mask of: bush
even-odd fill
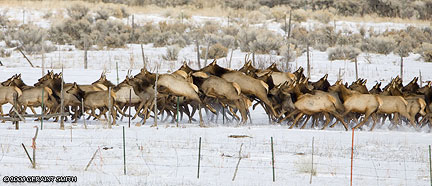
[[[333,14],[327,10],[320,10],[316,11],[313,17],[316,20],[322,23],[326,24],[330,22],[333,18]]]
[[[265,31],[263,30],[257,33],[256,40],[255,40],[250,43],[250,49],[255,52],[261,54],[268,54],[269,52],[273,50],[278,51],[281,46],[281,41],[283,41],[283,40],[282,36],[274,34],[274,33],[270,31]]]
[[[335,60],[351,60],[355,58],[359,55],[361,51],[359,49],[349,46],[338,46],[328,49],[328,59],[332,61]]]
[[[226,57],[228,53],[228,49],[219,43],[217,43],[211,46],[210,46],[208,54],[208,59],[218,59],[224,57]],[[201,58],[205,58],[206,52],[206,48],[202,47],[201,50]]]
[[[432,62],[432,44],[430,43],[424,43],[415,51],[420,54],[422,58],[425,62]]]
[[[255,40],[256,40],[257,31],[254,29],[248,28],[244,28],[240,30],[237,36],[239,44],[239,46],[242,52],[249,52],[251,51],[250,47],[250,43],[251,43]]]
[[[10,57],[11,56],[11,52],[7,50],[3,49],[5,48],[0,48],[0,57],[6,58],[4,57]]]
[[[256,24],[261,23],[266,20],[266,16],[260,12],[258,11],[252,11],[248,13],[247,16],[248,23],[252,24]]]
[[[283,59],[283,61],[287,61],[290,62],[295,60],[296,58],[296,50],[295,52],[291,46],[289,47],[286,45],[284,45],[279,48],[279,55],[281,55]]]
[[[9,31],[8,35],[5,39],[6,45],[9,47],[20,47],[28,54],[32,54],[39,53],[43,50],[41,49],[44,48],[46,52],[49,52],[55,49],[55,48],[48,43],[44,42],[47,37],[47,31],[44,29],[34,25],[30,25],[26,24],[19,27],[17,31]]]
[[[71,18],[77,20],[79,20],[83,18],[88,14],[89,10],[90,9],[86,6],[81,4],[74,4],[66,9],[67,11],[67,15]]]
[[[169,61],[173,61],[177,60],[180,49],[181,51],[180,47],[179,47],[175,45],[171,46],[170,46],[166,48],[166,54],[162,56],[163,59]]]
[[[283,21],[284,21],[285,17],[286,16],[287,16],[287,20],[289,17],[290,16],[286,14],[288,13],[286,13],[288,9],[286,7],[276,6],[278,7],[273,7],[271,10],[271,14],[273,18],[274,18],[276,22]]]
[[[308,13],[305,10],[301,9],[297,9],[293,11],[292,14],[292,20],[296,22],[304,22],[306,21],[308,17]]]
[[[389,54],[394,50],[395,46],[395,42],[393,38],[381,36],[377,36],[379,37],[373,37],[368,39],[367,42],[368,42],[367,51],[380,54],[385,54],[385,55]]]

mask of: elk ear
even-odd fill
[[[216,60],[215,58],[211,64],[209,65],[214,66],[216,65]]]
[[[322,78],[325,80],[327,80],[328,76],[328,74],[327,74]]]
[[[21,74],[18,74],[17,79],[20,79],[21,78]]]
[[[367,81],[367,79],[365,80],[364,81],[362,84],[364,87],[366,85]]]
[[[426,85],[430,88],[432,85],[432,81],[429,81],[428,85]]]

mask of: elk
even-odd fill
[[[121,113],[121,110],[114,104],[115,102],[116,95],[112,90],[111,92],[107,91],[98,91],[94,92],[91,92],[85,93],[84,100],[84,105],[85,109],[83,110],[90,109],[91,112],[89,114],[97,119],[99,119],[102,114],[107,118],[109,118],[104,114],[106,113],[106,109],[111,109],[111,115],[113,119],[113,124],[117,123],[116,122],[116,113],[118,113],[114,110],[115,106]],[[96,115],[95,110],[97,109],[101,110],[100,111],[100,116]]]
[[[7,103],[10,103],[11,105],[15,105],[18,97],[22,95],[22,92],[18,87],[14,86],[3,86],[5,87],[0,87],[0,112],[1,116],[4,116],[3,109],[3,105]]]
[[[159,76],[157,87],[158,85],[158,92],[169,94],[177,96],[183,96],[194,103],[201,105],[205,105],[211,111],[215,113],[216,112],[212,107],[207,104],[203,103],[198,95],[199,91],[198,87],[192,83],[185,80],[177,75],[169,74],[163,74]],[[204,126],[201,111],[199,108],[200,122],[200,126]],[[180,72],[180,71],[176,74],[186,74],[186,72]]]
[[[230,105],[230,108],[233,107],[239,110],[241,114],[242,118],[241,124],[245,123],[247,119],[247,110],[251,103],[249,99],[241,93],[241,87],[237,83],[233,82],[229,82],[222,78],[216,76],[210,75],[210,76],[205,73],[201,72],[196,72],[191,75],[194,77],[194,82],[203,92],[207,97],[214,98],[220,101],[224,105]],[[231,113],[236,116],[234,112],[230,109]]]
[[[347,126],[341,115],[337,111],[337,101],[334,97],[329,94],[325,92],[319,91],[321,92],[314,95],[310,94],[305,94],[301,92],[299,86],[295,83],[282,90],[287,93],[291,93],[291,95],[295,97],[295,101],[294,105],[297,110],[289,115],[293,115],[299,113],[295,118],[292,125],[289,127],[291,128],[296,125],[298,121],[303,115],[307,115],[311,116],[318,113],[323,113],[327,119],[324,125],[323,129],[325,129],[331,121],[330,114],[336,117],[338,121],[340,121],[344,126],[346,130],[349,130]],[[306,121],[302,128],[306,125]]]
[[[265,107],[264,107],[270,117],[275,117],[276,113],[274,110],[273,106],[267,96],[269,89],[267,84],[261,80],[256,79],[243,73],[238,71],[234,71],[227,69],[223,68],[216,64],[216,60],[210,64],[202,69],[201,71],[220,77],[230,82],[235,82],[240,86],[242,93],[248,96],[261,100],[259,101],[264,103]]]
[[[334,85],[329,88],[329,90],[334,91],[339,93],[339,97],[342,98],[343,104],[346,111],[341,115],[344,116],[351,112],[360,113],[365,115],[362,121],[355,126],[354,125],[354,130],[362,126],[367,122],[370,117],[372,117],[375,127],[376,121],[376,116],[374,115],[382,105],[383,103],[382,99],[376,95],[366,94],[362,94],[358,92],[350,90],[343,85],[341,81],[337,81]]]

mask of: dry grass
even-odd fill
[[[186,6],[168,7],[164,8],[153,5],[147,6],[127,6],[128,10],[133,14],[135,13],[146,14],[159,14],[163,15],[167,10],[171,11],[172,15],[177,15],[183,10],[185,14],[192,15],[196,15],[214,17],[234,17],[242,17],[248,14],[251,11],[243,10],[237,10],[230,8],[222,7],[218,6],[212,7],[197,8],[193,6]],[[0,0],[0,6],[14,8],[50,9],[54,9],[65,8],[77,3],[89,6],[87,7],[97,8],[101,4],[105,3],[91,3],[78,0],[69,1],[59,0],[30,1],[4,0]],[[417,20],[397,18],[385,17],[380,17],[376,15],[366,15],[362,17],[354,16],[346,16],[334,15],[334,20],[344,21],[363,22],[371,22],[378,23],[382,22],[405,23],[411,23],[424,25],[428,26],[432,24],[426,20]],[[308,15],[307,19],[312,19],[315,13],[307,9]],[[270,11],[284,9],[289,10],[289,7],[275,7],[270,9]],[[113,4],[113,6],[125,6],[123,5]]]

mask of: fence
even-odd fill
[[[127,148],[123,149],[123,140],[122,133],[115,126],[113,130],[76,130],[72,143],[67,135],[55,135],[55,130],[44,130],[37,139],[37,170],[53,170],[57,169],[82,172],[90,162],[86,172],[101,172],[105,174],[122,176],[126,165],[128,175],[155,175],[176,180],[180,178],[191,180],[197,179],[197,160],[200,153],[200,162],[199,179],[217,179],[222,182],[229,182],[237,171],[236,181],[243,182],[250,180],[257,180],[261,182],[272,183],[272,152],[270,136],[266,137],[224,138],[202,137],[201,151],[199,152],[199,137],[193,136],[179,136],[170,138],[175,133],[168,133],[161,137],[146,135],[140,136],[131,129],[126,131],[125,144]],[[309,176],[313,175],[312,183],[322,183],[331,181],[334,185],[345,184],[350,182],[351,141],[337,144],[331,141],[321,141],[317,136],[312,149],[312,135],[308,140],[300,139],[296,142],[289,138],[273,138],[274,144],[274,169],[276,182],[308,184]],[[353,184],[358,185],[372,184],[373,185],[387,184],[424,185],[429,182],[429,154],[427,146],[420,145],[416,146],[399,144],[369,144],[364,142],[360,135],[356,140],[354,147]],[[31,146],[31,136],[7,135],[3,133],[0,137],[0,168],[17,167],[24,169],[31,169],[31,165],[28,161],[20,142],[27,146]],[[126,156],[126,164],[123,159],[124,152]],[[96,154],[91,162],[92,154]]]

